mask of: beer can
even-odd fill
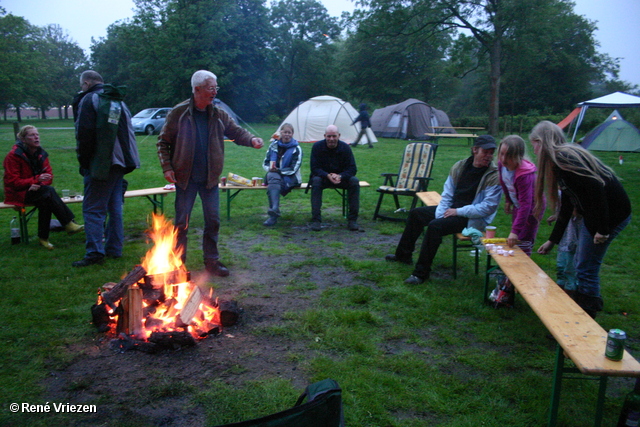
[[[624,350],[624,345],[626,338],[626,333],[619,329],[611,329],[608,334],[605,352],[605,357],[611,360],[615,361],[619,361],[623,358]]]

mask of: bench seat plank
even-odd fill
[[[611,361],[604,356],[607,337],[607,332],[574,301],[529,257],[519,247],[514,247],[514,256],[490,255],[553,336],[564,351],[582,373],[586,375],[636,377],[640,376],[640,363],[625,350],[623,361]]]
[[[436,206],[440,203],[441,199],[441,195],[436,191],[429,191],[425,192],[420,192],[416,193],[416,196],[427,206]]]

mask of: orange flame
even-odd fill
[[[169,220],[165,220],[164,216],[153,214],[152,219],[153,224],[151,229],[148,233],[149,237],[153,240],[154,245],[147,253],[141,264],[146,270],[148,275],[154,275],[166,273],[179,270],[185,270],[184,266],[181,259],[182,253],[182,248],[176,249],[177,235],[177,230]]]
[[[146,315],[143,320],[144,328],[144,334],[148,340],[152,332],[168,332],[186,328],[197,339],[220,323],[218,308],[213,307],[211,299],[211,291],[207,293],[196,284],[187,280],[188,274],[181,258],[182,250],[176,249],[177,237],[177,231],[170,220],[166,220],[163,215],[152,215],[152,227],[147,233],[155,245],[147,252],[141,264],[145,269],[148,276],[154,276],[154,288],[162,286],[164,293],[164,301],[146,301],[142,304]]]

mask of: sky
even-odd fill
[[[7,12],[18,16],[22,16],[32,24],[42,26],[54,23],[60,25],[75,42],[88,53],[91,45],[91,38],[98,39],[106,36],[106,28],[117,21],[132,17],[134,6],[133,0],[0,0],[0,4]],[[636,44],[640,38],[640,0],[574,0],[576,13],[596,22],[598,29],[594,35],[600,45],[598,51],[620,59],[620,79],[636,85],[640,86],[640,50]],[[326,7],[330,15],[338,17],[344,11],[352,12],[356,4],[350,0],[320,0]]]

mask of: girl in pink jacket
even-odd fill
[[[513,216],[511,231],[507,240],[508,246],[512,247],[517,244],[526,253],[531,256],[532,248],[538,229],[540,219],[534,215],[534,193],[536,177],[536,166],[525,158],[525,141],[517,135],[510,135],[501,140],[498,150],[498,166],[500,182],[505,196],[505,212]]]

